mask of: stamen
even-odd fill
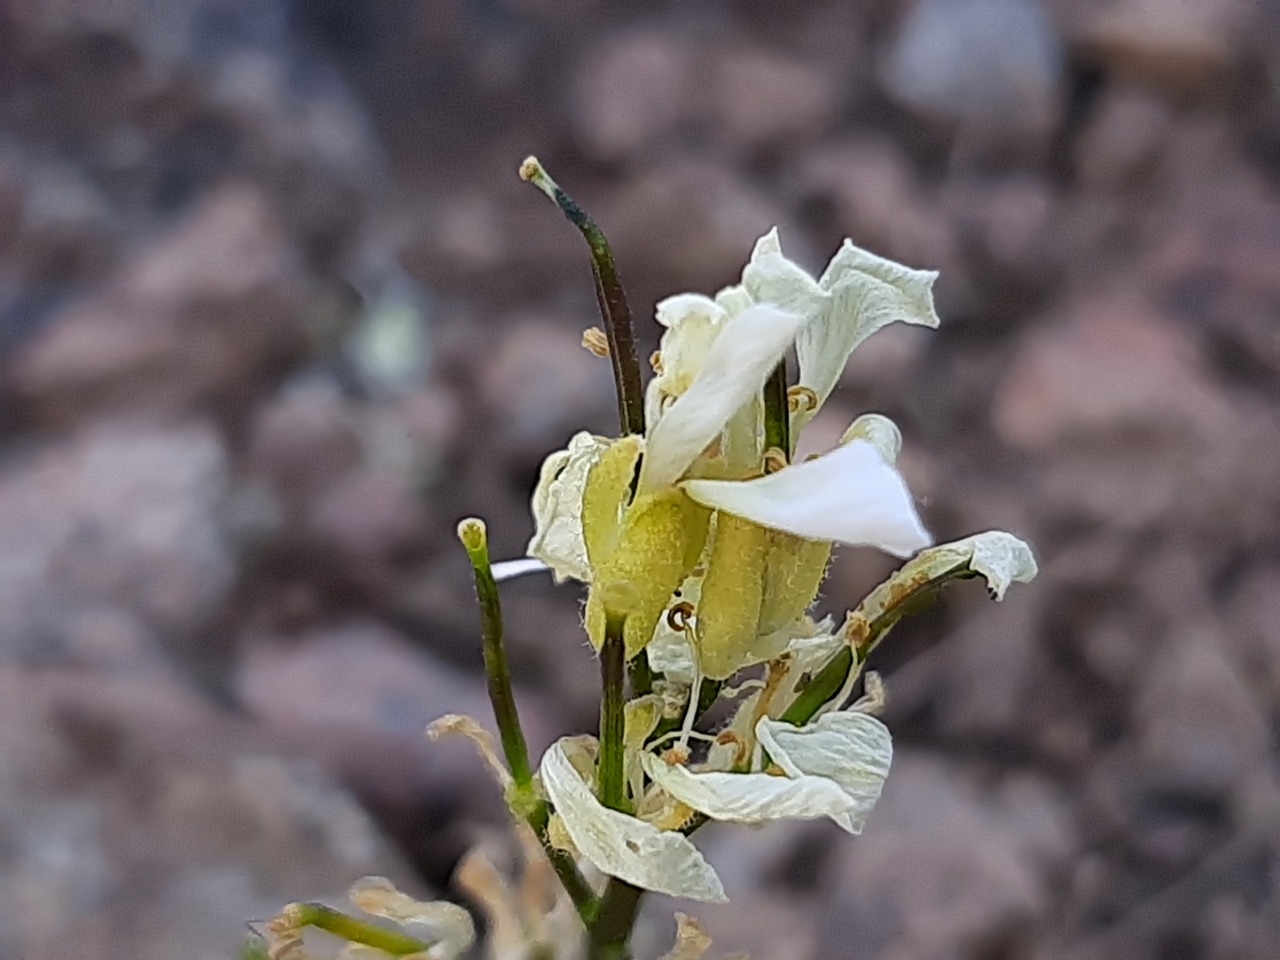
[[[593,326],[583,332],[581,344],[587,351],[600,358],[606,359],[610,356],[608,338],[604,331],[598,327]]]
[[[691,620],[695,612],[695,607],[689,601],[681,601],[671,607],[666,616],[668,626],[674,631],[686,633],[690,630]]]
[[[819,398],[815,391],[806,386],[796,385],[789,388],[787,392],[788,409],[790,413],[815,410],[819,405]]]
[[[776,447],[772,447],[765,452],[764,457],[764,471],[765,475],[777,472],[788,465],[788,460],[786,454],[780,449]]]

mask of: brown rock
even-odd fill
[[[1203,436],[1222,418],[1223,403],[1200,366],[1194,343],[1150,306],[1129,294],[1090,298],[1071,307],[1066,321],[1042,328],[1029,336],[1000,387],[992,417],[1004,442],[1032,452],[1070,441],[1099,443],[1130,435]]]
[[[1010,776],[995,789],[981,788],[947,761],[899,750],[881,798],[862,835],[852,840],[841,836],[837,860],[821,888],[827,894],[821,908],[820,933],[821,955],[938,960],[965,957],[984,944],[1015,941],[1020,932],[1047,915],[1053,906],[1049,875],[1072,851],[1073,841],[1062,804],[1047,785],[1032,777]]]
[[[820,133],[834,116],[839,104],[839,92],[834,79],[816,65],[766,49],[740,49],[728,46],[714,63],[706,93],[707,105],[712,121],[730,144],[748,147],[810,139]]]
[[[136,407],[143,404],[180,408],[216,390],[249,380],[265,366],[289,361],[307,347],[299,321],[300,291],[294,281],[284,238],[264,193],[242,182],[213,191],[172,233],[157,240],[126,266],[106,289],[74,304],[21,350],[14,362],[11,387],[43,416],[58,421],[75,419],[97,405]]]
[[[612,372],[608,362],[596,357],[581,347],[582,331],[564,323],[538,317],[524,317],[504,324],[501,342],[489,346],[490,355],[480,369],[480,391],[502,440],[537,455],[548,453],[613,403]]]
[[[688,108],[691,56],[687,45],[673,33],[642,30],[624,32],[591,45],[588,53],[576,69],[572,94],[574,134],[585,152],[597,160],[634,162],[656,151]]]
[[[1237,787],[1265,763],[1271,739],[1267,717],[1236,665],[1227,658],[1225,645],[1212,627],[1190,628],[1156,656],[1135,707],[1143,756],[1153,774],[1186,790],[1221,793]]]
[[[0,479],[0,529],[5,530],[1,550],[7,562],[0,580],[0,616],[5,622],[4,635],[33,637],[34,629],[57,649],[60,638],[76,634],[78,617],[99,615],[148,624],[174,649],[182,648],[196,626],[209,619],[229,590],[234,572],[233,560],[218,525],[217,512],[227,489],[227,466],[221,440],[204,424],[162,429],[118,425],[92,428],[10,464]]]
[[[137,670],[126,676],[0,666],[0,832],[16,840],[0,850],[0,896],[13,907],[0,922],[0,941],[7,955],[43,960],[75,955],[117,960],[154,960],[209,951],[230,957],[246,937],[245,920],[270,917],[287,901],[323,898],[340,901],[348,885],[363,874],[383,874],[409,882],[409,871],[350,798],[311,766],[284,759],[272,737],[214,710],[195,692],[161,671]]]

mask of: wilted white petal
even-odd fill
[[[993,597],[1000,601],[1012,582],[1030,582],[1039,571],[1031,550],[1021,539],[1003,531],[989,531],[925,550],[905,564],[889,579],[874,589],[859,606],[855,615],[872,622],[901,601],[905,591],[969,571],[983,576]]]
[[[762,391],[765,383],[807,318],[769,306],[754,306],[728,322],[715,341],[698,376],[686,392],[673,403],[649,434],[639,488],[642,493],[674,484],[694,460],[716,439],[736,412]]]
[[[475,941],[475,928],[470,914],[465,908],[447,901],[419,901],[397,890],[391,882],[381,877],[364,877],[353,885],[349,892],[349,898],[355,905],[368,914],[392,920],[407,927],[412,934],[432,943],[424,955],[432,960],[453,960],[467,951]]]
[[[721,289],[715,296],[715,301],[726,313],[730,317],[736,316],[753,305],[753,301],[749,293],[740,285],[733,285]]]
[[[675,944],[671,950],[659,960],[701,960],[710,948],[713,940],[695,919],[676,911],[677,930]]]
[[[815,721],[802,727],[766,718],[757,723],[756,736],[773,761],[791,777],[820,778],[834,782],[852,799],[852,808],[831,819],[851,833],[860,833],[867,817],[880,795],[892,758],[892,745],[889,731],[879,720],[865,713],[836,712],[824,715]]]
[[[852,351],[869,336],[887,324],[898,321],[937,328],[939,321],[934,308],[931,288],[938,275],[935,271],[914,270],[863,250],[846,240],[817,283],[827,297],[825,309],[797,338],[798,383],[815,391],[821,404],[835,387]],[[797,412],[800,427],[814,416],[816,409]]]
[[[904,480],[871,442],[856,440],[824,455],[751,481],[689,480],[682,486],[693,500],[769,527],[814,540],[831,540],[853,545],[872,545],[898,557],[906,557],[931,542],[916,512]]]
[[[584,431],[571,438],[568,449],[551,454],[544,461],[532,501],[535,531],[526,553],[550,566],[557,583],[569,578],[589,583],[591,576],[582,530],[582,499],[588,473],[609,445],[609,441]]]
[[[471,717],[457,714],[446,714],[429,724],[426,730],[427,737],[434,741],[445,735],[461,735],[472,741],[495,777],[505,790],[510,787],[512,780],[511,776],[497,751],[492,734]]]
[[[762,773],[694,772],[683,766],[670,764],[652,753],[645,753],[643,759],[646,772],[658,786],[675,799],[715,820],[752,824],[781,819],[814,819],[826,816],[836,820],[857,813],[857,802],[831,780],[813,776],[785,777]]]
[[[496,581],[503,581],[534,573],[546,571],[551,569],[547,564],[540,560],[533,558],[523,558],[519,559],[497,562],[492,564],[491,571]]]
[[[691,647],[682,632],[671,630],[663,618],[653,640],[645,649],[651,670],[662,673],[668,681],[686,684],[692,684],[695,674],[695,663]]]
[[[563,739],[550,746],[540,763],[540,775],[545,789],[574,845],[583,857],[604,873],[645,889],[693,899],[722,902],[726,899],[721,881],[698,850],[682,833],[661,830],[638,819],[607,808],[598,801],[567,757]]]
[[[873,444],[888,463],[895,464],[901,451],[902,443],[902,435],[895,423],[883,415],[871,413],[858,416],[841,437],[838,444],[843,445],[856,440],[864,440]]]
[[[766,303],[815,319],[826,310],[831,297],[806,270],[782,254],[776,227],[756,242],[750,261],[743,270],[742,285],[755,303]]]

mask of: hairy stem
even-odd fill
[[[643,390],[630,310],[609,243],[603,232],[585,211],[555,183],[535,157],[528,157],[520,167],[521,178],[532,183],[553,200],[565,216],[582,233],[590,248],[596,291],[608,341],[618,400],[620,420],[624,434],[643,434],[645,426]]]
[[[625,679],[626,675],[624,631],[625,617],[607,616],[605,638],[601,651],[601,669],[602,687],[600,733],[599,788],[601,804],[612,809],[629,812],[625,785],[623,747],[625,719]]]
[[[628,883],[614,878],[609,881],[601,901],[598,916],[589,931],[589,960],[625,960],[630,956],[628,943],[638,912],[643,890]]]

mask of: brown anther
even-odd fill
[[[659,375],[663,375],[663,366],[662,355],[660,351],[654,351],[651,355],[649,359],[650,364],[655,373]]]
[[[736,733],[728,729],[716,736],[715,743],[722,746],[733,746],[735,750],[733,765],[736,766],[746,761],[749,748],[748,742]]]
[[[787,392],[788,410],[792,413],[815,410],[819,405],[819,399],[815,391],[808,387],[800,385],[796,385],[789,388]]]
[[[661,759],[669,764],[684,766],[689,762],[690,756],[690,750],[685,746],[678,744],[661,753]]]
[[[691,619],[695,612],[695,607],[687,601],[681,601],[671,607],[667,614],[667,624],[673,630],[684,634],[689,628]]]
[[[600,358],[608,358],[610,354],[607,336],[603,330],[594,326],[585,330],[582,335],[581,345],[589,352]]]
[[[786,454],[779,448],[773,447],[764,452],[764,471],[766,475],[777,472],[788,465],[788,460]]]

